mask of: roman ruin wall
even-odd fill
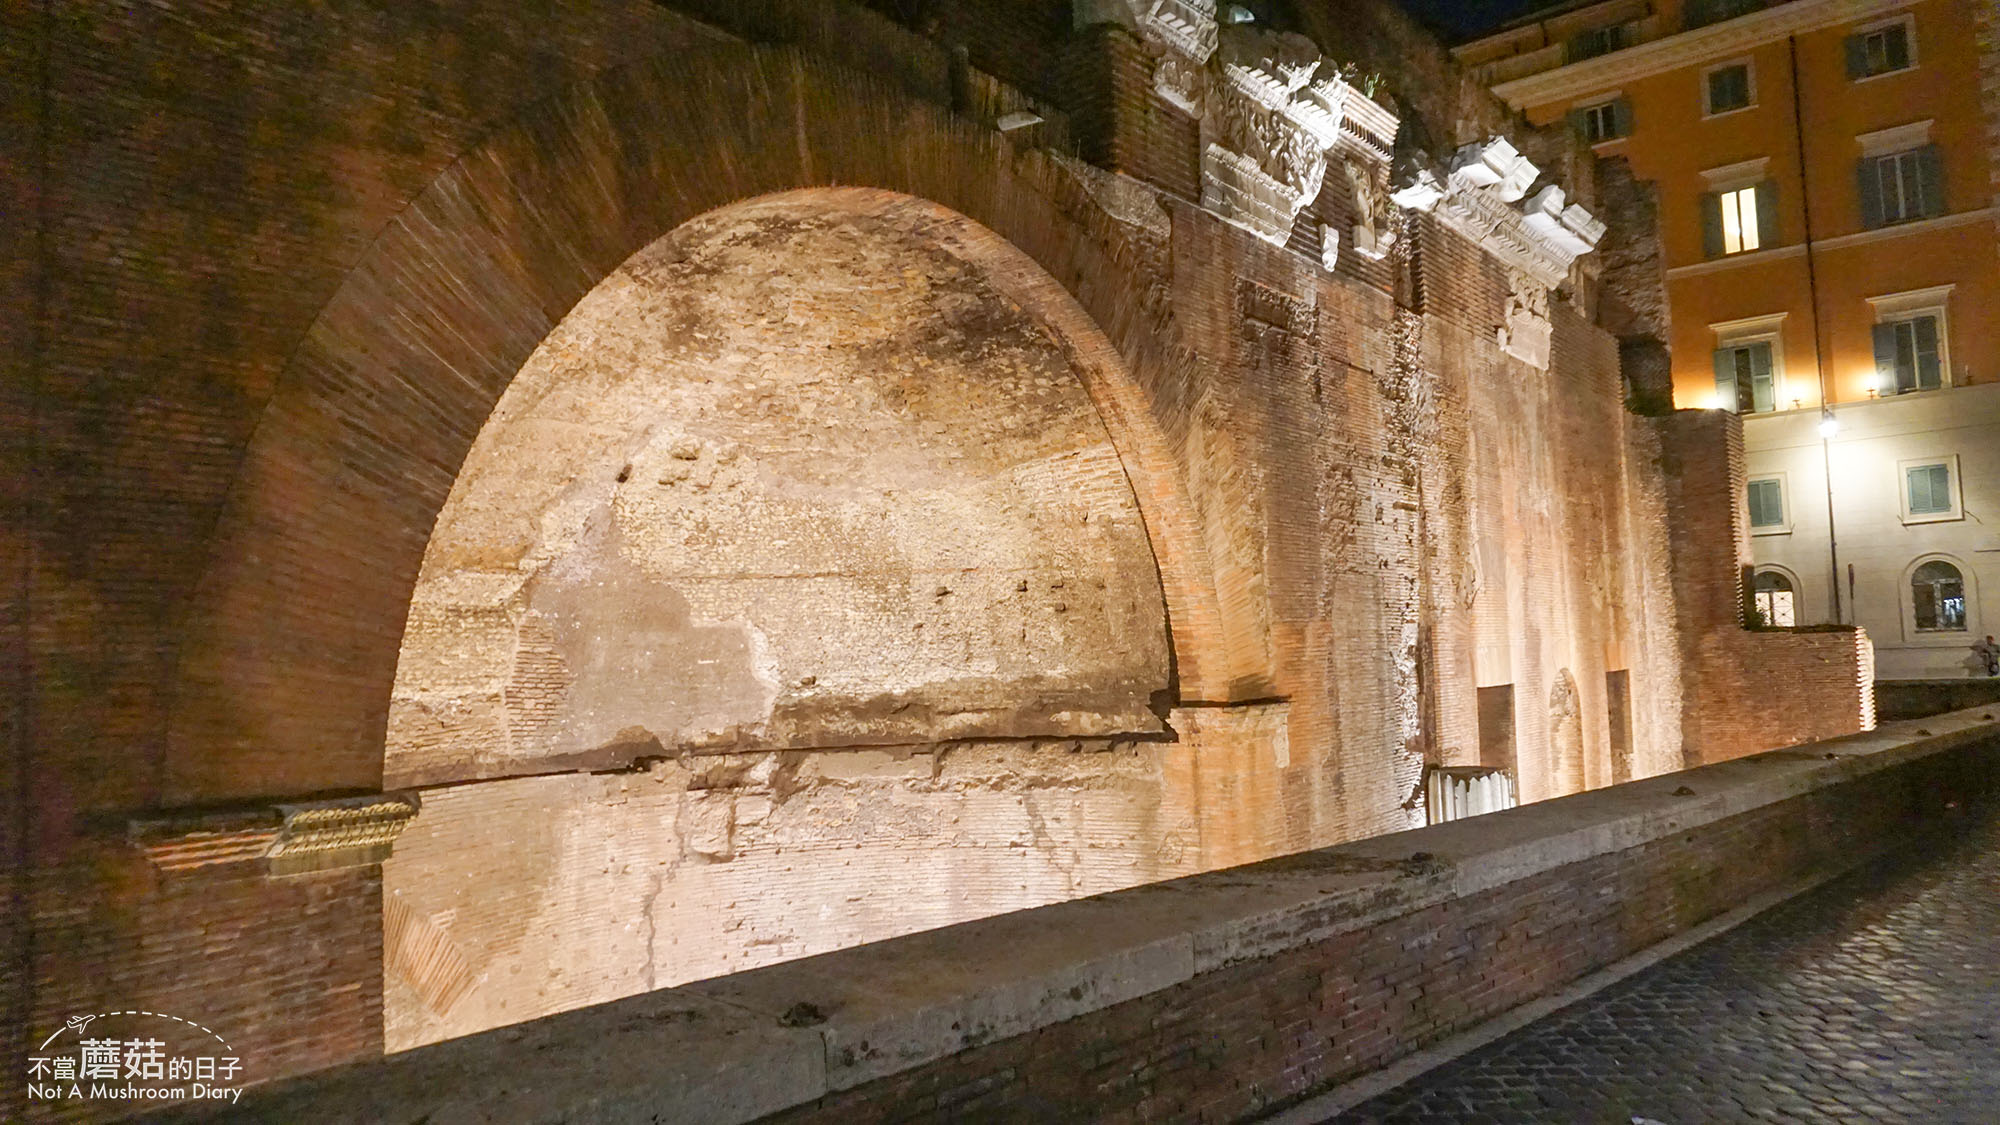
[[[32,269],[0,292],[33,342],[11,350],[37,440],[6,446],[14,479],[36,482],[10,535],[22,683],[9,776],[26,921],[11,931],[17,1029],[50,1027],[91,1006],[198,1012],[258,1052],[258,1081],[768,961],[1423,824],[1426,765],[1497,765],[1534,801],[1865,725],[1866,637],[1742,632],[1740,450],[1706,417],[1645,420],[1626,409],[1625,328],[1605,329],[1600,245],[1633,208],[1603,205],[1588,151],[1510,118],[1389,5],[1254,4],[1256,20],[1226,24],[1194,0],[909,4],[601,0],[538,16],[495,3],[422,10],[355,0],[330,13],[95,8],[7,30],[7,56],[45,75],[32,176],[0,172],[35,224]]]

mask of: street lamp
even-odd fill
[[[1839,425],[1830,405],[1823,404],[1818,430],[1822,443],[1827,508],[1831,595],[1834,624],[1844,624],[1839,580],[1839,561],[1835,523],[1835,509],[1831,466],[1830,443],[1839,431]]]

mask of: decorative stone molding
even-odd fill
[[[1568,203],[1561,187],[1549,184],[1524,203],[1519,202],[1539,176],[1539,170],[1502,136],[1465,146],[1453,157],[1445,182],[1422,170],[1390,197],[1399,207],[1433,214],[1445,225],[1483,248],[1507,265],[1546,289],[1561,285],[1576,257],[1593,249],[1605,232],[1605,225],[1579,206]]]
[[[1128,175],[1104,170],[1081,160],[1058,153],[1050,157],[1069,173],[1111,218],[1139,229],[1158,239],[1165,240],[1171,237],[1171,219],[1152,189]]]
[[[1204,63],[1217,49],[1218,31],[1213,0],[1137,0],[1135,13],[1141,33],[1164,47],[1154,73],[1154,91],[1166,101],[1191,114],[1201,114],[1201,71]]]
[[[1385,166],[1400,123],[1397,116],[1348,83],[1311,40],[1299,35],[1273,33],[1243,21],[1220,26],[1214,0],[1077,0],[1073,14],[1078,27],[1110,22],[1128,28],[1155,53],[1153,89],[1165,102],[1204,119],[1201,206],[1274,245],[1286,245],[1298,215],[1320,192],[1330,155],[1352,156],[1368,167]],[[1387,247],[1381,224],[1370,221],[1350,239],[1357,252],[1376,257]],[[1323,261],[1330,270],[1340,247],[1337,235]]]
[[[1233,25],[1221,32],[1216,59],[1221,78],[1212,91],[1208,115],[1210,142],[1203,151],[1202,206],[1274,245],[1285,245],[1300,212],[1320,193],[1330,155],[1354,156],[1362,166],[1386,163],[1398,120],[1343,79],[1309,39],[1293,34],[1276,34],[1248,25]],[[1367,254],[1377,239],[1355,237],[1356,249]]]
[[[1886,155],[1917,147],[1931,142],[1934,123],[1934,119],[1924,119],[1859,135],[1855,138],[1862,156],[1867,157]]]
[[[1351,241],[1357,253],[1371,260],[1381,260],[1395,242],[1396,234],[1392,227],[1394,212],[1390,195],[1386,189],[1386,168],[1372,167],[1350,159],[1344,164],[1357,217],[1351,232]]]
[[[1702,170],[1700,174],[1708,191],[1717,192],[1731,190],[1761,182],[1769,177],[1769,157],[1765,156]]]
[[[162,871],[181,871],[219,864],[266,860],[270,875],[287,875],[380,863],[390,855],[395,839],[421,806],[415,793],[388,793],[213,812],[169,812],[129,822],[126,837]]]
[[[414,793],[378,795],[277,806],[283,817],[283,828],[268,854],[273,875],[292,874],[379,863],[390,856],[395,839],[420,808]]]
[[[1548,367],[1552,327],[1550,317],[1548,288],[1519,270],[1509,269],[1509,289],[1504,322],[1498,331],[1498,342],[1504,352],[1537,368]]]
[[[1076,21],[1079,26],[1110,21],[1126,27],[1159,52],[1154,71],[1154,90],[1162,99],[1185,112],[1198,116],[1203,110],[1203,66],[1217,48],[1218,30],[1214,0],[1081,0],[1076,6]]]

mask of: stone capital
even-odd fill
[[[278,876],[378,864],[390,855],[396,837],[421,808],[415,792],[391,792],[339,798],[305,800],[222,810],[165,810],[128,821],[126,838],[162,871],[178,871],[220,864],[263,860],[269,875]]]

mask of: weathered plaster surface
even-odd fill
[[[442,787],[426,793],[424,813],[383,869],[391,930],[386,945],[386,1046],[392,1051],[589,1004],[1001,912],[1046,904],[1192,872],[1199,838],[1184,786],[1169,783],[1178,748],[1157,743],[1019,741],[918,748],[686,756],[617,775],[574,773]]]
[[[388,1043],[391,1050],[748,967],[1196,870],[1199,848],[1184,749],[1106,737],[1165,733],[1154,702],[1169,686],[1165,607],[1146,532],[1116,450],[1057,339],[931,233],[887,217],[824,213],[799,199],[753,201],[693,221],[630,260],[592,291],[535,351],[480,434],[430,540],[402,650],[389,734],[389,776],[418,783],[639,764],[629,772],[560,774],[432,788],[423,825],[385,868]]]
[[[637,255],[592,291],[533,354],[482,431],[431,537],[399,663],[386,771],[393,784],[513,774],[566,765],[614,765],[661,752],[896,743],[989,735],[1101,735],[1161,729],[1149,706],[1169,680],[1163,596],[1138,508],[1104,426],[1054,338],[948,249],[886,219],[820,215],[808,204],[765,200],[700,218]]]
[[[543,1115],[741,1121],[1080,1017],[1241,966],[1353,933],[1355,954],[1393,964],[1401,950],[1372,948],[1366,933],[1447,903],[1532,880],[1557,869],[1678,839],[1722,839],[1741,818],[1806,795],[1868,785],[1895,787],[1901,774],[1955,754],[1988,752],[2000,727],[1976,708],[1785,751],[1768,753],[1613,789],[943,929],[648,995],[531,1025],[500,1038],[442,1044],[353,1071],[254,1093],[250,1107],[268,1119],[306,1108],[361,1118],[417,1115],[429,1108],[473,1115],[503,1101],[490,1080],[496,1066],[518,1076],[523,1090],[511,1100]],[[1107,1015],[1103,1043],[1146,1033]],[[1208,1002],[1260,1002],[1254,992],[1211,994]],[[1794,832],[1811,832],[1810,811],[1793,806]],[[1453,960],[1438,949],[1413,978]],[[1888,846],[1878,827],[1857,849]],[[1581,958],[1556,979],[1564,983],[1589,964]],[[659,1074],[631,1064],[662,1062]],[[1293,990],[1314,985],[1286,977]]]

